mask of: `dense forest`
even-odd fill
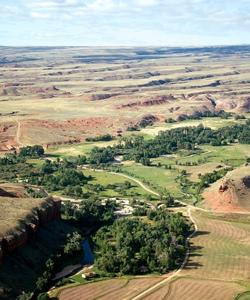
[[[139,274],[151,272],[158,272],[163,273],[178,266],[183,260],[186,249],[186,245],[185,241],[190,229],[186,219],[180,214],[176,214],[170,213],[165,210],[154,211],[148,210],[148,216],[152,222],[147,222],[142,219],[132,218],[118,219],[110,226],[102,227],[96,234],[94,238],[97,256],[96,265],[100,270],[108,273],[125,274]]]

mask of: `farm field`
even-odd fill
[[[135,296],[146,288],[148,288],[153,285],[159,282],[162,279],[159,277],[149,277],[151,278],[125,279],[127,278],[122,279],[118,279],[104,280],[104,281],[91,284],[86,284],[78,287],[66,289],[59,294],[59,299],[61,300],[73,299],[70,297],[74,297],[74,299],[88,300],[99,299],[105,300],[110,299],[130,299]]]
[[[238,220],[236,216],[234,222],[226,216],[221,219],[219,214],[218,216],[201,212],[194,212],[193,215],[198,225],[199,230],[192,240],[191,248],[193,252],[189,261],[182,275],[187,275],[202,278],[230,281],[247,281],[249,277],[249,269],[250,259],[249,255],[250,239],[249,230],[250,232],[250,227],[249,220],[244,218],[243,216]],[[192,266],[197,266],[197,268],[192,268]]]
[[[154,298],[156,294],[149,295],[148,298],[143,298],[147,300],[152,299],[158,299],[160,300],[167,299],[176,300],[174,299],[193,300],[203,299],[206,300],[216,300],[233,299],[238,292],[242,290],[237,284],[229,283],[218,282],[211,280],[211,281],[206,279],[202,280],[199,279],[195,280],[187,278],[180,278],[175,281],[169,285],[169,287],[162,288],[158,293],[158,298]]]
[[[120,299],[142,299],[146,300],[157,299],[169,299],[198,300],[202,299],[209,300],[231,300],[249,288],[250,264],[250,226],[249,217],[242,215],[216,215],[193,209],[191,214],[197,223],[199,229],[190,242],[191,246],[190,252],[190,256],[184,269],[170,281],[159,286],[147,293],[142,294],[140,282],[141,279],[137,279],[136,287],[137,297],[135,291],[131,292],[129,287],[133,288],[135,280],[131,280],[131,285],[127,284],[125,279],[113,279],[110,286],[107,281],[92,283],[74,288],[70,288],[65,290],[60,293],[59,299],[68,299],[69,295],[74,299],[81,299],[87,295],[89,300],[98,298],[103,299],[117,295]],[[144,280],[149,284],[142,284],[144,291],[150,287],[149,281],[153,287],[160,279],[152,277]],[[243,297],[244,293],[240,299],[249,299]],[[107,292],[107,296],[101,294]]]

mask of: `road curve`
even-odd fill
[[[157,196],[160,196],[160,194],[154,191],[148,187],[139,180],[135,178],[128,175],[122,173],[110,172],[111,173],[117,175],[119,175],[126,178],[131,180],[135,182],[139,185],[146,191]]]
[[[130,299],[131,300],[137,300],[141,299],[146,296],[158,289],[165,284],[169,282],[182,271],[186,264],[188,260],[190,254],[189,241],[196,233],[198,231],[198,227],[196,222],[192,216],[191,213],[192,206],[188,206],[188,211],[187,209],[188,215],[188,216],[193,224],[194,225],[194,229],[193,231],[186,240],[186,245],[188,249],[186,253],[185,257],[180,267],[180,268],[173,272],[166,278],[156,284],[145,290],[136,296]]]
[[[189,240],[195,235],[198,230],[198,226],[191,213],[191,209],[195,209],[204,211],[208,212],[208,210],[207,210],[190,205],[188,205],[187,208],[187,214],[189,218],[193,224],[194,228],[193,232],[190,234],[186,240],[187,251],[185,255],[185,257],[181,265],[177,270],[173,272],[166,278],[156,284],[145,290],[143,292],[132,298],[129,300],[137,300],[141,299],[145,296],[146,296],[155,290],[156,290],[162,286],[170,281],[182,271],[186,264],[190,255]],[[110,173],[124,177],[131,180],[135,182],[139,185],[146,191],[157,196],[160,196],[160,194],[154,191],[148,187],[139,180],[131,176],[122,173],[110,172]],[[186,206],[187,204],[181,201],[177,201],[181,204]],[[106,171],[104,170],[97,170],[100,171]]]

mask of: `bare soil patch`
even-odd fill
[[[250,210],[250,190],[249,186],[250,166],[244,166],[236,169],[229,173],[222,179],[213,184],[207,189],[204,191],[203,196],[205,200],[205,206],[209,208],[214,211],[225,212],[245,212]]]

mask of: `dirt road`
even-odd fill
[[[19,146],[19,147],[23,147],[24,146],[22,142],[20,141],[21,131],[21,125],[20,121],[17,120],[16,123],[17,121],[17,128],[16,137],[16,141]]]

